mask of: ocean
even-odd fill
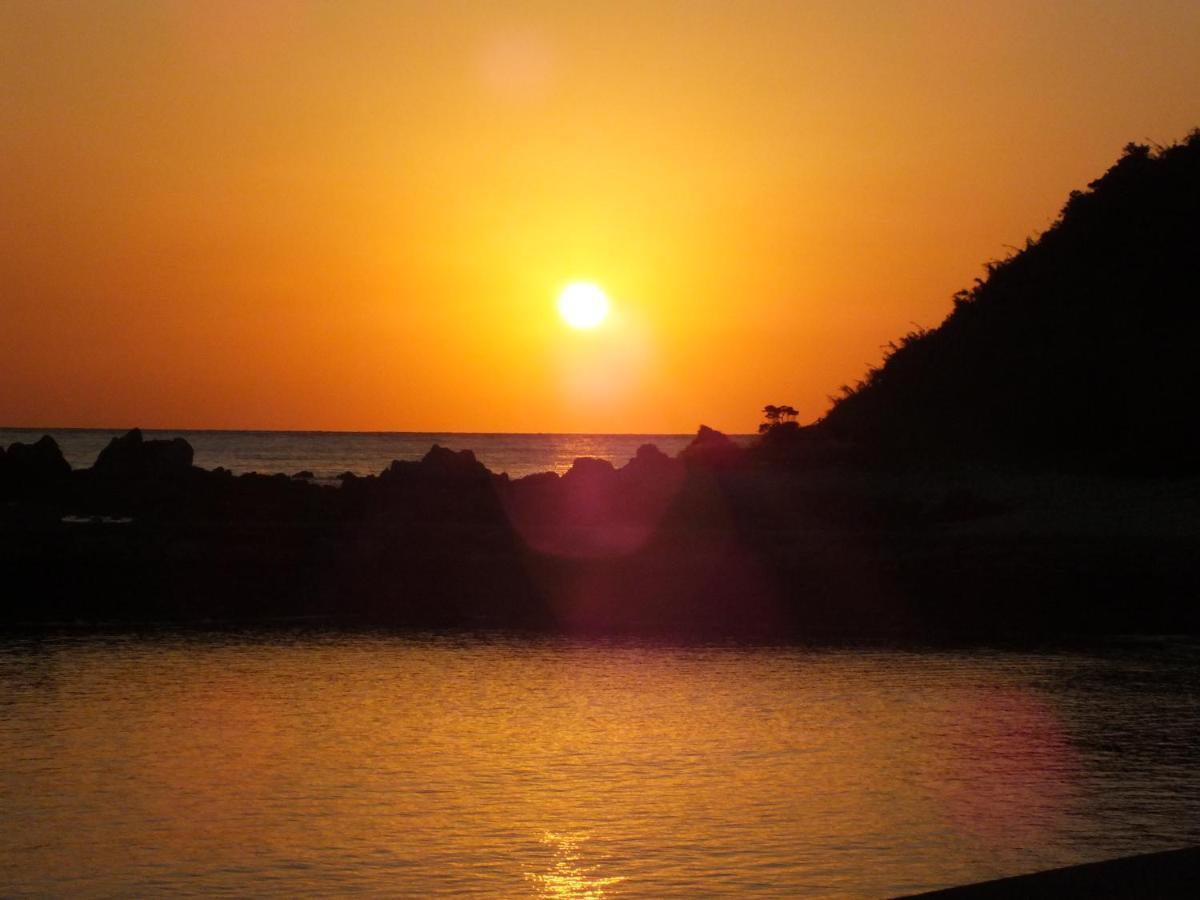
[[[237,474],[249,472],[293,474],[309,470],[318,481],[334,481],[343,471],[361,475],[378,474],[394,460],[418,460],[436,443],[455,450],[471,449],[490,470],[516,477],[547,471],[565,472],[577,457],[597,457],[621,466],[635,455],[640,446],[650,442],[671,456],[688,445],[694,435],[449,433],[174,430],[143,430],[146,439],[184,437],[195,450],[194,465],[209,469],[221,466]],[[37,440],[44,433],[55,438],[72,468],[89,468],[106,444],[125,430],[109,429],[9,429],[0,429],[0,445]]]
[[[553,898],[738,896],[876,898],[1200,842],[1200,644],[1187,640],[1114,641],[1085,648],[954,651],[589,641],[507,635],[313,632],[73,634],[0,637],[0,894],[7,896],[466,896]]]

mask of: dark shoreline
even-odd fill
[[[154,622],[165,626],[306,621],[336,627],[519,629],[539,633],[705,639],[930,642],[1018,642],[1118,634],[1200,634],[1200,481],[872,466],[855,449],[793,427],[747,449],[707,428],[676,458],[646,446],[624,467],[581,458],[564,477],[546,473],[513,480],[489,471],[470,454],[434,447],[421,462],[395,462],[379,476],[345,476],[337,487],[285,475],[242,475],[194,467],[186,441],[144,440],[138,431],[114,440],[90,469],[70,470],[51,440],[10,447],[0,458],[0,556],[9,589],[0,614],[0,628]]]
[[[1188,847],[1060,868],[905,896],[896,900],[996,900],[1003,898],[1098,898],[1128,898],[1132,900],[1151,898],[1192,898],[1200,881],[1200,848]]]

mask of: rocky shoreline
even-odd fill
[[[580,458],[563,477],[549,472],[516,479],[490,472],[471,453],[434,446],[421,461],[395,462],[377,476],[343,476],[340,485],[320,485],[298,475],[240,475],[195,467],[186,440],[146,440],[136,430],[112,441],[89,469],[72,470],[50,437],[0,451],[0,552],[7,578],[0,624],[305,620],[402,627],[517,627],[571,634],[617,633],[800,638],[995,639],[1109,633],[1193,633],[1200,629],[1200,485],[1194,480],[1075,478],[1061,474],[955,473],[881,467],[812,429],[778,428],[747,449],[707,427],[675,458],[646,445],[624,466]]]

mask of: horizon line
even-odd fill
[[[0,425],[0,431],[53,432],[76,431],[95,431],[127,433],[135,429],[145,432],[198,432],[221,433],[286,434],[434,435],[480,436],[506,435],[519,436],[562,436],[580,437],[595,436],[618,437],[693,437],[702,426],[698,425],[692,431],[480,431],[371,429],[241,428],[118,426],[96,426]],[[721,429],[713,429],[732,436],[754,436],[757,432],[725,431]]]

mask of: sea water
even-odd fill
[[[11,636],[0,641],[0,894],[7,896],[304,896],[688,897],[713,896],[879,897],[1200,842],[1200,646],[1190,641],[1158,640],[1036,651],[663,645],[486,635],[318,633]]]
[[[619,467],[633,457],[641,445],[650,443],[672,456],[689,443],[692,435],[666,434],[657,435],[346,432],[143,430],[146,439],[183,437],[195,450],[194,464],[206,468],[224,467],[238,474],[249,472],[294,474],[309,470],[320,481],[333,481],[346,470],[358,475],[378,474],[394,460],[419,460],[435,443],[456,450],[471,449],[490,470],[516,477],[544,471],[565,472],[576,458],[588,456],[608,460]],[[57,442],[73,468],[88,468],[111,439],[125,432],[121,430],[95,429],[0,429],[0,445],[37,440],[43,434],[50,434]]]

